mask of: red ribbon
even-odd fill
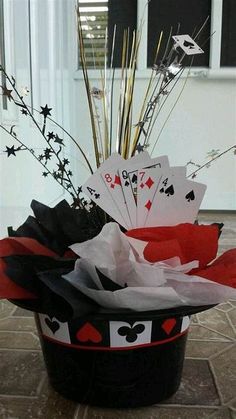
[[[34,294],[28,291],[16,284],[7,276],[5,272],[7,267],[5,262],[1,258],[13,255],[32,255],[32,254],[48,256],[53,257],[57,256],[56,253],[44,246],[34,239],[22,237],[17,237],[15,238],[7,238],[0,240],[0,298],[13,299],[28,299],[37,298]]]

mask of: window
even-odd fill
[[[141,20],[144,15],[143,33],[138,60],[138,70],[144,70],[152,67],[158,40],[161,30],[164,34],[159,55],[162,58],[168,36],[172,27],[172,35],[176,34],[179,26],[179,33],[189,34],[193,37],[207,18],[209,18],[197,41],[204,51],[204,54],[200,54],[194,57],[192,74],[210,75],[235,77],[234,70],[228,67],[236,66],[236,0],[148,0],[103,0],[78,0],[82,11],[81,15],[85,26],[85,32],[84,36],[89,67],[94,68],[104,67],[104,47],[106,28],[108,36],[107,44],[108,66],[110,62],[114,27],[116,24],[116,40],[113,61],[113,67],[121,67],[121,55],[124,29],[129,28],[129,33],[140,26]],[[95,26],[92,30],[92,24],[88,24],[92,17]],[[100,7],[105,9],[94,9]]]
[[[87,64],[88,68],[100,68],[104,67],[104,59],[106,55],[108,58],[108,65],[111,65],[111,60],[113,45],[113,36],[114,38],[115,45],[112,65],[115,67],[120,67],[122,56],[122,47],[124,30],[129,28],[129,46],[131,47],[133,30],[136,29],[137,19],[137,0],[79,0],[79,6],[83,35],[83,39]]]
[[[152,67],[156,48],[161,30],[163,33],[159,56],[163,57],[170,32],[172,32],[172,35],[176,35],[179,27],[179,33],[184,34],[188,34],[194,38],[194,36],[203,24],[207,18],[209,18],[200,35],[197,41],[200,47],[210,36],[210,26],[211,4],[211,0],[152,0],[148,6],[148,42],[147,63],[148,67]],[[193,65],[207,67],[209,64],[209,39],[204,46],[204,54],[200,54],[194,57]]]
[[[104,66],[104,58],[107,54],[106,45],[106,30],[108,22],[108,0],[79,0],[79,5],[81,24],[82,29],[83,33],[83,41],[85,50],[85,54],[87,62],[87,66],[93,68],[100,68]],[[80,58],[79,60],[79,66],[80,64]]]
[[[222,23],[222,31],[221,54],[221,66],[225,67],[236,66],[236,0],[223,0]]]

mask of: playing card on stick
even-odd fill
[[[200,54],[204,53],[204,52],[192,38],[187,34],[185,35],[176,35],[172,37],[176,43],[176,45],[180,47],[184,52],[185,54],[190,55]]]
[[[118,172],[118,168],[114,167],[108,168],[101,173],[101,176],[108,190],[111,199],[118,209],[121,215],[125,222],[126,226],[131,227],[132,225],[128,211],[124,195],[122,188],[120,177]]]
[[[125,201],[128,209],[129,217],[133,227],[137,226],[136,225],[136,209],[135,186],[137,183],[137,170],[144,165],[151,164],[151,158],[147,152],[143,152],[138,155],[124,162],[118,170]],[[133,187],[131,186],[133,182]]]
[[[206,189],[206,185],[191,181],[186,179],[181,175],[177,175],[173,176],[169,175],[170,176],[163,176],[153,199],[152,206],[147,218],[145,226],[147,227],[154,226],[168,226],[184,223],[192,223],[196,220],[197,214],[203,198]]]
[[[145,225],[146,218],[151,207],[153,197],[158,186],[162,175],[164,170],[168,168],[169,164],[167,156],[161,156],[153,160],[153,165],[147,168],[143,168],[137,171],[138,178],[137,185],[137,214],[136,223],[137,227],[141,227]]]
[[[100,174],[105,170],[115,166],[116,167],[121,166],[126,161],[117,153],[113,153],[99,168],[87,181],[82,188],[84,193],[101,208],[108,214],[116,221],[124,227],[128,229],[128,227],[124,219],[121,215],[114,201],[112,200],[107,188]]]

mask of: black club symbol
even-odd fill
[[[143,324],[139,324],[133,327],[131,326],[132,327],[123,326],[118,329],[118,334],[122,336],[126,336],[126,341],[130,343],[135,342],[138,336],[138,334],[142,333],[145,329],[145,327]]]

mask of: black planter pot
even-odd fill
[[[175,309],[150,312],[126,312],[121,313],[104,311],[84,318],[74,319],[61,324],[57,319],[40,314],[35,315],[48,375],[53,388],[65,397],[81,403],[105,407],[128,408],[151,405],[162,401],[168,398],[176,392],[180,384],[183,366],[189,321],[192,313],[207,309],[211,307],[184,307]]]

